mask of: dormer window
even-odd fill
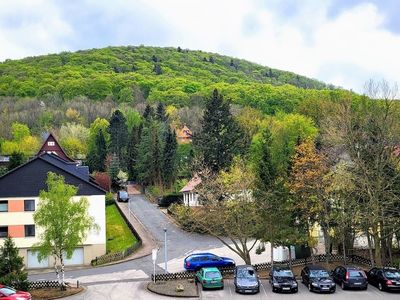
[[[48,146],[55,146],[55,142],[53,141],[48,141],[47,145],[48,143]]]

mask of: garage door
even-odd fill
[[[73,253],[72,257],[69,259],[65,259],[65,265],[83,265],[84,261],[84,257],[83,248],[76,248]]]
[[[28,249],[27,254],[28,267],[29,269],[34,268],[47,268],[49,265],[48,259],[45,259],[42,261],[40,263],[37,257],[37,252],[34,252]]]

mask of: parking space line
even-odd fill
[[[229,286],[229,290],[231,298],[232,298],[232,293],[230,285]]]
[[[260,282],[262,287],[264,291],[264,293],[267,297],[267,293],[263,283]]]

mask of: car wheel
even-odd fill
[[[272,286],[272,290],[275,294],[276,293],[276,289],[273,287]]]
[[[383,287],[382,283],[379,283],[378,285],[378,289],[381,291],[383,291]]]
[[[341,284],[342,291],[343,290],[347,289],[346,288],[345,284],[344,283],[343,281]]]

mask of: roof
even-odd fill
[[[181,192],[189,192],[194,191],[195,187],[201,183],[202,182],[201,178],[197,175],[194,175],[194,177],[179,191]]]
[[[35,157],[26,163],[12,170],[1,177],[0,178],[0,197],[37,197],[41,190],[47,190],[46,180],[48,172],[53,172],[64,177],[66,183],[77,187],[78,189],[77,195],[81,196],[98,195],[103,195],[107,192],[92,181],[88,173],[88,169],[64,160],[53,154],[44,153],[44,154]]]
[[[37,154],[38,155],[40,155],[44,153],[52,153],[57,155],[65,160],[72,162],[74,162],[74,160],[69,157],[68,156],[63,149],[55,137],[52,133],[48,133],[46,137],[45,136],[45,140]],[[54,144],[49,146],[49,142],[54,142]]]
[[[193,135],[192,131],[185,125],[184,126],[182,129],[178,130],[176,130],[177,139],[178,138],[184,138],[191,139]]]
[[[214,267],[203,267],[202,269],[206,272],[216,272],[216,271],[220,272],[218,268]]]

